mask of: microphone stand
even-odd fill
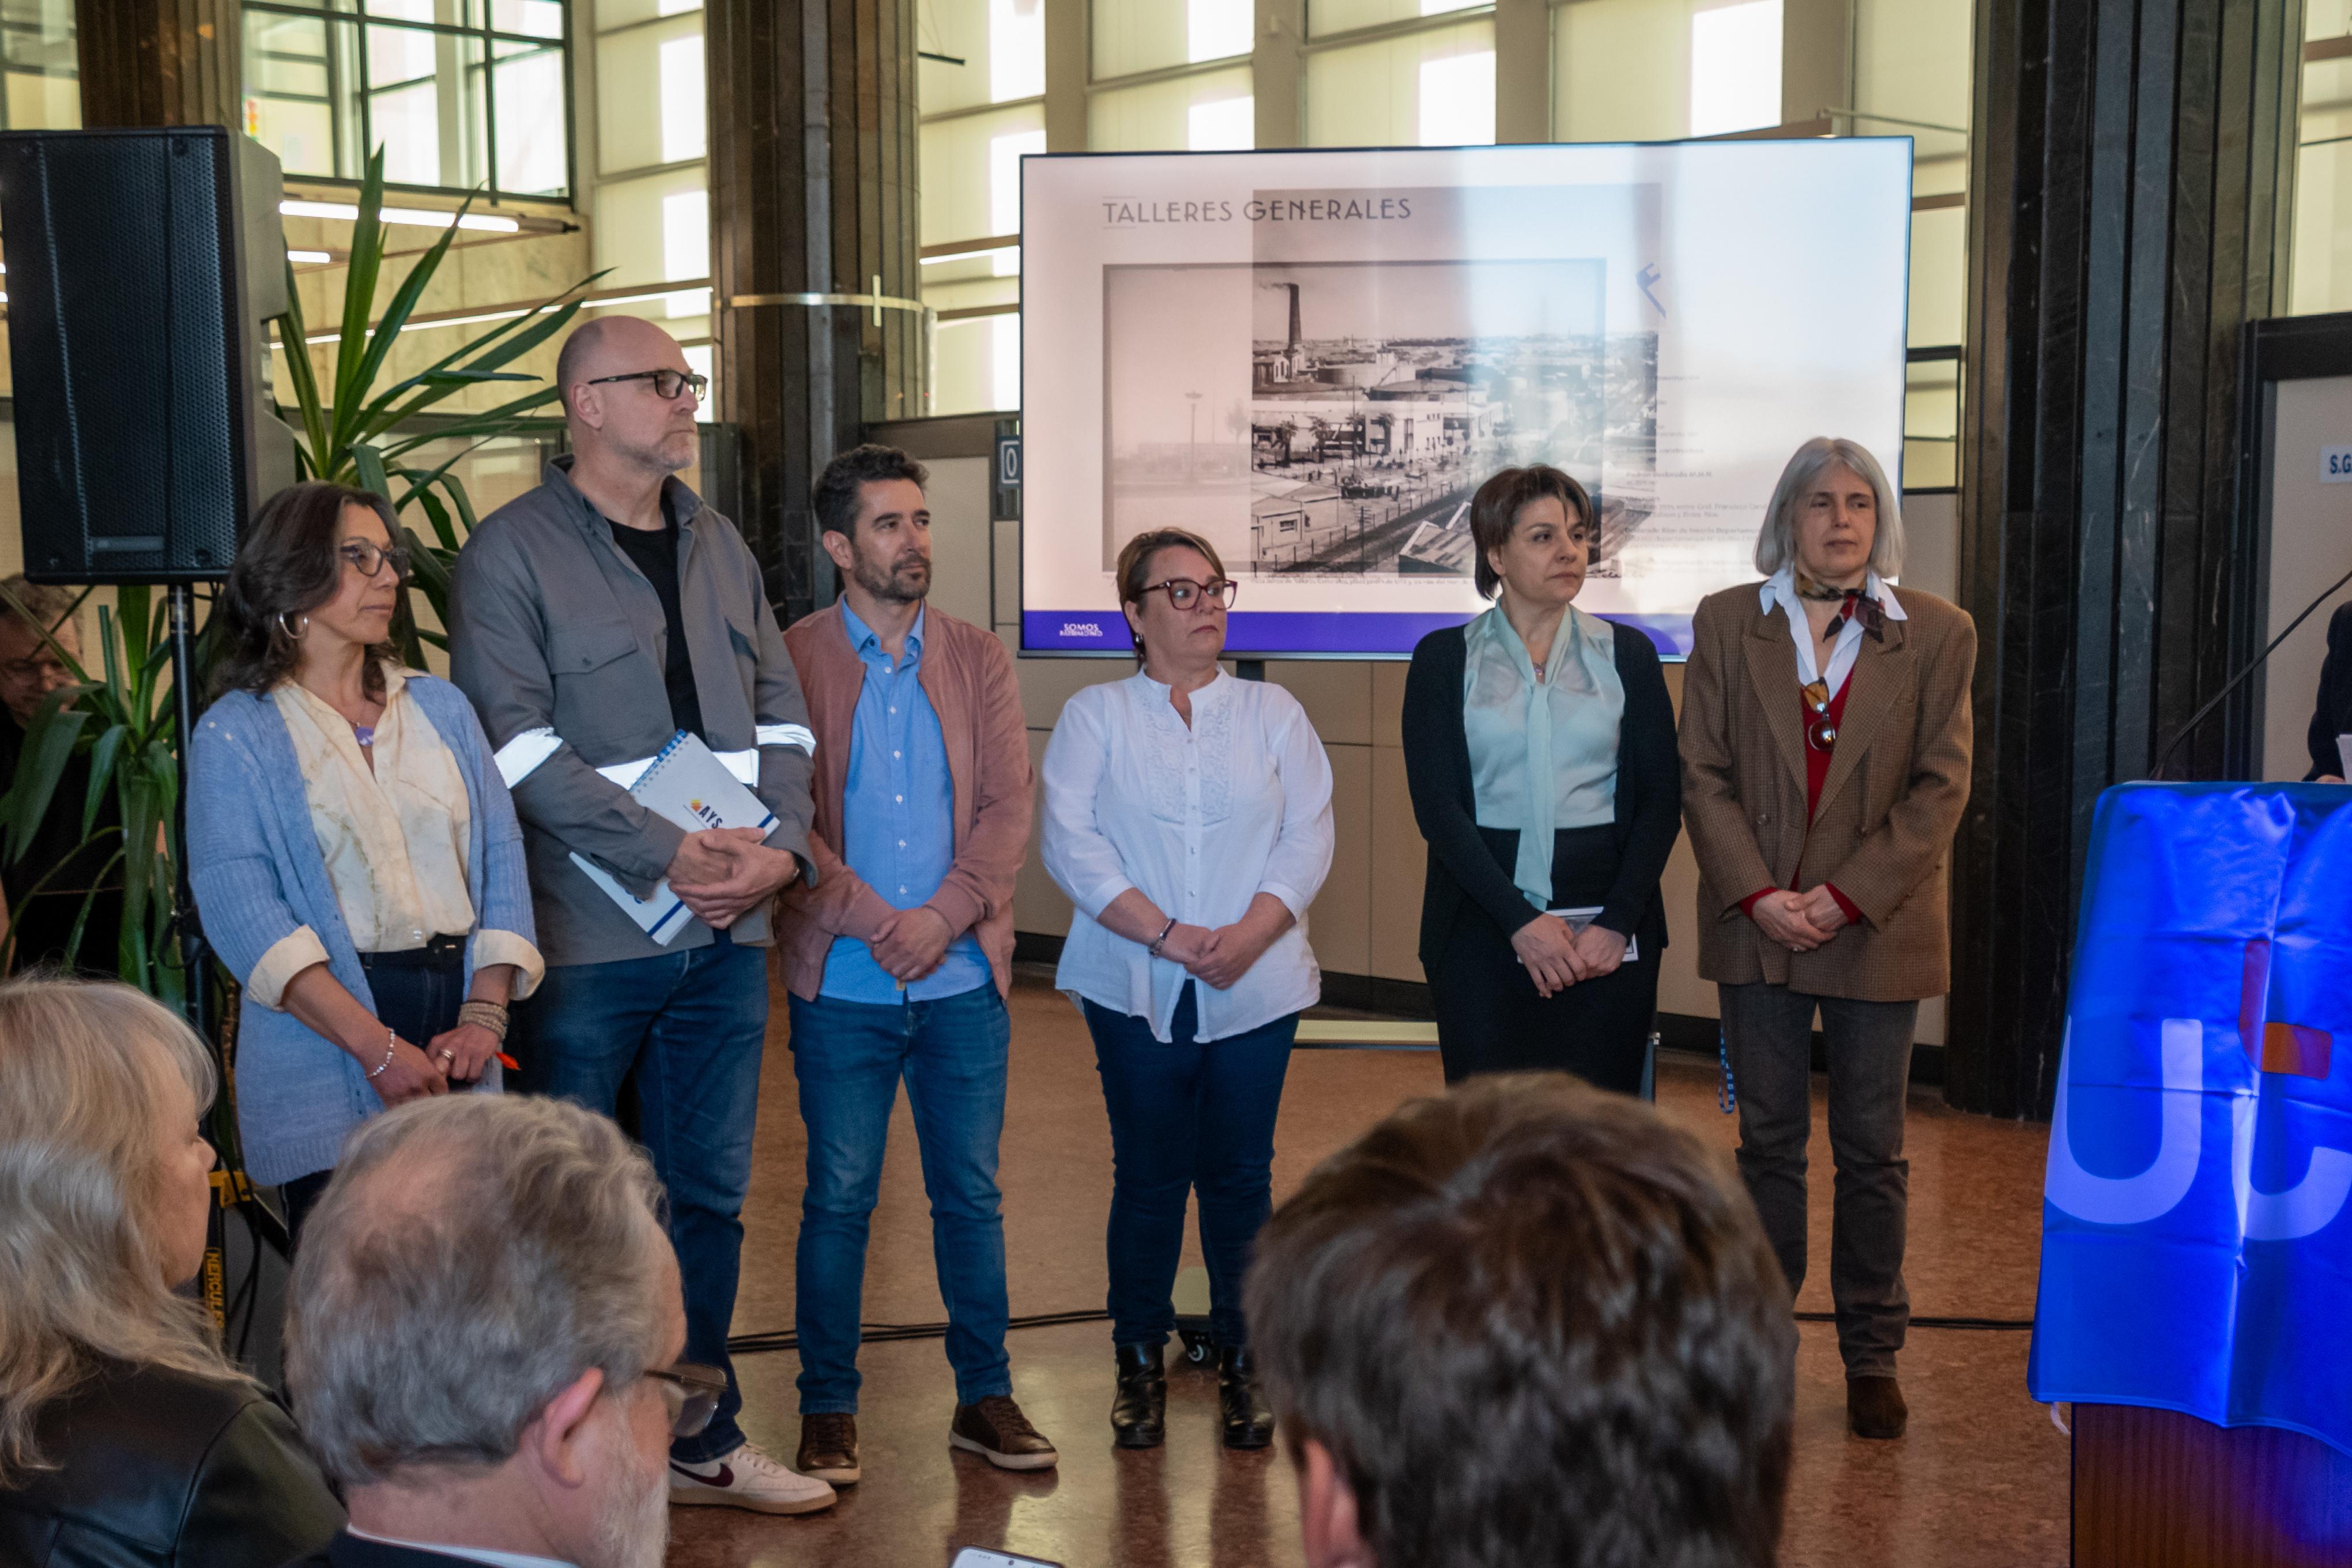
[[[2306,619],[2326,602],[2352,581],[2352,572],[2348,572],[2322,593],[2266,646],[2263,650],[2235,674],[2221,691],[2199,709],[2163,749],[2150,775],[2151,781],[2161,781],[2171,756],[2205,719],[2265,663],[2270,655]]]

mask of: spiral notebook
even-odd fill
[[[765,834],[777,819],[740,780],[693,733],[680,731],[628,786],[628,793],[649,810],[689,832],[718,828],[754,827]],[[663,879],[647,899],[638,899],[607,872],[574,851],[571,860],[656,942],[666,945],[693,922],[689,913]]]

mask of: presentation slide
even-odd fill
[[[1468,502],[1481,481],[1507,465],[1549,463],[1573,474],[1594,497],[1600,540],[1580,606],[1644,628],[1670,658],[1688,651],[1690,613],[1706,594],[1753,579],[1753,541],[1777,475],[1800,442],[1826,434],[1861,441],[1900,485],[1911,191],[1908,138],[1453,149],[1034,156],[1023,160],[1023,648],[1032,653],[1124,654],[1131,646],[1113,581],[1121,543],[1149,528],[1180,526],[1212,541],[1239,588],[1226,646],[1243,657],[1403,658],[1423,634],[1477,614]]]

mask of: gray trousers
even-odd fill
[[[1848,1377],[1892,1376],[1911,1311],[1903,1276],[1908,1163],[1903,1155],[1906,1096],[1918,1004],[1866,1002],[1809,994],[1767,983],[1718,985],[1722,1026],[1737,1094],[1740,1130],[1737,1163],[1794,1296],[1803,1284],[1807,1265],[1807,1148],[1811,1129],[1811,1037],[1814,1012],[1820,1010],[1828,1065],[1828,1128],[1835,1167],[1830,1278],[1841,1352]]]

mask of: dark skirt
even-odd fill
[[[1445,1079],[1450,1085],[1475,1074],[1531,1070],[1567,1070],[1601,1088],[1631,1094],[1640,1092],[1648,1038],[1654,1023],[1664,922],[1654,907],[1636,930],[1639,954],[1609,975],[1576,984],[1547,999],[1539,994],[1504,931],[1475,905],[1465,901],[1439,962],[1429,975]],[[1555,844],[1550,908],[1584,908],[1604,904],[1619,864],[1615,830],[1605,826],[1559,830]],[[1482,828],[1489,847],[1507,870],[1515,864],[1517,833]]]

